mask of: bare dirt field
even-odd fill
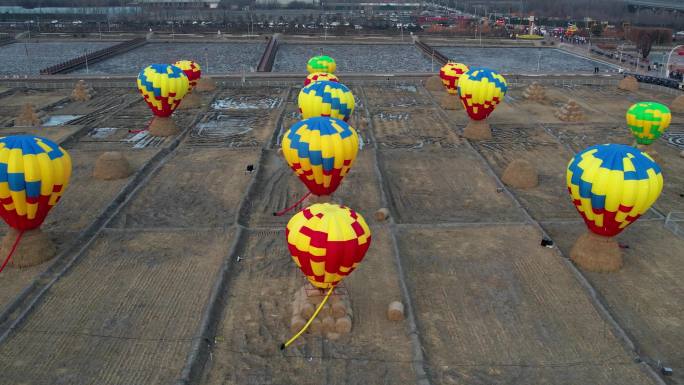
[[[624,109],[643,97],[667,102],[673,96],[648,89],[629,94],[610,86],[548,86],[549,101],[538,104],[521,99],[524,87],[516,85],[491,117],[493,139],[471,143],[459,136],[468,120],[463,110],[444,110],[439,106],[443,92],[429,92],[419,83],[394,81],[386,85],[356,84],[352,88],[358,104],[350,122],[364,140],[354,166],[332,199],[354,208],[366,218],[374,235],[366,259],[343,284],[351,299],[353,333],[334,341],[307,334],[284,352],[278,346],[290,336],[291,302],[305,280],[287,252],[284,228],[292,213],[276,218],[272,213],[294,203],[307,191],[277,152],[283,132],[298,120],[296,98],[300,85],[223,88],[202,96],[202,108],[177,111],[173,118],[182,134],[167,138],[150,137],[144,130],[152,115],[134,89],[96,89],[98,95],[87,104],[67,101],[70,89],[47,91],[11,89],[0,100],[8,101],[0,111],[3,134],[40,133],[59,141],[71,154],[75,166],[70,188],[42,227],[57,244],[60,254],[51,262],[27,269],[8,268],[0,274],[0,366],[9,384],[216,384],[657,384],[658,361],[674,369],[673,377],[660,377],[669,384],[684,384],[682,359],[684,291],[680,263],[684,241],[664,227],[664,214],[684,208],[684,163],[678,154],[684,144],[684,115],[676,114],[669,134],[653,145],[663,159],[664,191],[655,208],[619,237],[626,263],[621,271],[610,274],[583,273],[564,257],[585,227],[572,205],[565,188],[565,166],[576,151],[601,142],[632,143],[624,122]],[[131,163],[135,174],[123,180],[101,181],[91,178],[94,161],[104,151],[120,150]],[[539,186],[528,190],[508,188],[498,181],[509,162],[521,158],[531,161],[539,169]],[[64,124],[34,128],[12,127],[12,121],[26,99],[35,103],[42,116]],[[592,115],[580,123],[563,123],[552,114],[571,95]],[[401,301],[407,307],[404,321],[388,321],[386,313],[390,301]],[[390,220],[379,223],[372,214],[381,207],[389,208]],[[541,247],[542,229],[555,241],[555,248]]]

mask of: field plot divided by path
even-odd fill
[[[29,319],[0,346],[0,355],[5,358],[0,365],[6,382],[16,384],[68,383],[73,385],[88,384],[170,384],[178,377],[195,334],[212,283],[223,260],[232,235],[227,230],[199,232],[189,229],[183,232],[159,232],[155,231],[121,232],[116,231],[103,233],[77,266],[57,283]]]
[[[88,73],[101,75],[112,74],[136,74],[146,66],[157,63],[174,63],[179,60],[193,60],[200,64],[203,73],[210,74],[236,72],[249,72],[257,66],[260,57],[266,45],[260,41],[253,43],[183,43],[177,42],[149,43],[141,47],[94,64],[89,66]],[[76,73],[85,74],[86,69],[79,69]]]
[[[34,42],[30,43],[18,42],[0,47],[0,74],[12,75],[25,74],[37,75],[41,69],[54,65],[85,54],[94,52],[117,44],[117,42],[75,42]]]
[[[539,233],[530,226],[511,225],[509,226],[463,227],[448,229],[400,230],[399,244],[425,350],[432,382],[436,384],[575,384],[580,383],[603,384],[627,383],[632,384],[653,384],[652,380],[631,359],[589,301],[587,295],[557,255],[549,249],[539,247]]]
[[[622,249],[624,265],[620,272],[609,274],[585,273],[591,283],[598,291],[619,323],[634,340],[640,350],[640,354],[656,364],[658,360],[662,361],[662,365],[674,368],[674,375],[668,383],[675,384],[684,382],[684,358],[681,347],[684,346],[684,337],[682,333],[684,314],[684,285],[681,278],[684,274],[682,263],[682,250],[684,250],[684,240],[679,238],[663,227],[662,223],[644,222],[636,222],[618,236],[619,242],[628,247]],[[586,229],[583,224],[548,224],[547,229],[562,251],[568,253],[574,242]]]
[[[416,381],[411,362],[411,349],[405,323],[386,320],[387,302],[401,298],[389,234],[385,227],[375,227],[373,231],[372,247],[359,267],[344,283],[349,291],[354,315],[352,334],[337,341],[323,340],[319,337],[305,335],[285,351],[280,351],[279,345],[290,337],[291,304],[295,291],[306,282],[287,251],[284,231],[251,230],[240,254],[242,259],[237,265],[230,285],[226,308],[217,332],[217,340],[210,365],[202,384],[211,385],[266,384],[358,384],[381,383],[412,384]]]

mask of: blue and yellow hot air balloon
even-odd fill
[[[46,217],[51,208],[58,203],[69,183],[72,169],[71,159],[68,153],[55,143],[45,138],[27,135],[0,137],[0,201],[2,205],[0,209],[0,215],[9,226],[20,231],[31,230],[39,227]]]
[[[282,151],[287,162],[311,193],[319,196],[332,194],[337,188],[352,166],[357,154],[359,146],[359,140],[357,132],[345,122],[338,119],[321,117],[315,117],[300,121],[292,126],[285,134],[282,140]]]
[[[165,64],[152,64],[141,71],[138,76],[137,81],[137,85],[139,90],[155,116],[162,117],[168,117],[174,112],[189,89],[189,81],[183,70],[176,66]]]
[[[323,72],[333,74],[336,70],[336,64],[335,60],[328,56],[322,55],[318,56],[315,56],[309,59],[307,63],[307,72],[312,73]]]
[[[592,232],[605,236],[615,236],[646,212],[658,198],[663,188],[663,179],[660,167],[649,155],[633,147],[619,144],[604,144],[590,147],[575,155],[567,167],[567,187],[575,206]]]
[[[351,116],[354,110],[355,100],[351,91],[343,84],[331,81],[316,81],[301,89],[298,98],[298,105],[303,119],[314,117],[330,117],[347,121]]]
[[[671,121],[671,113],[668,107],[662,104],[654,102],[640,102],[631,106],[626,113],[626,118],[627,124],[638,144],[647,145],[658,139],[669,126]]]
[[[470,118],[477,121],[486,119],[503,99],[507,91],[507,83],[504,77],[495,71],[485,68],[472,68],[458,79],[458,94]]]

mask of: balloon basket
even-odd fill
[[[332,203],[332,195],[323,195],[319,196],[312,194],[307,198],[305,204],[308,206],[315,204],[324,203]]]
[[[594,272],[614,272],[620,270],[623,264],[623,261],[620,248],[615,238],[599,235],[592,232],[588,232],[581,235],[572,247],[570,254],[570,259],[583,270]]]
[[[660,165],[662,165],[665,163],[663,159],[660,155],[655,149],[652,144],[650,145],[636,144],[636,148],[645,153],[649,155],[654,161]]]
[[[184,97],[180,103],[177,109],[185,110],[199,108],[202,106],[202,101],[200,96],[196,93],[191,92]]]
[[[216,84],[214,80],[212,78],[204,76],[199,79],[196,86],[195,85],[194,91],[199,92],[211,92],[215,90],[216,90]]]
[[[348,290],[340,283],[335,288],[329,299],[323,307],[318,315],[312,322],[306,332],[311,335],[320,336],[333,340],[338,339],[350,333],[352,328],[352,310]],[[327,289],[322,290],[314,287],[307,281],[302,287],[295,292],[292,308],[292,316],[290,324],[292,333],[299,331],[314,313],[316,308],[323,300],[327,292]]]
[[[440,105],[443,109],[448,110],[458,110],[463,109],[462,104],[460,99],[457,95],[448,93],[444,93],[440,101]]]
[[[470,120],[463,132],[463,137],[470,140],[488,140],[492,139],[492,135],[491,130],[489,123],[485,120]]]
[[[23,235],[14,252],[10,260],[8,265],[19,268],[32,267],[43,263],[53,258],[56,254],[56,247],[47,234],[38,229],[24,231]],[[3,237],[0,248],[0,254],[4,257],[9,254],[19,234],[18,230],[10,228],[7,234]]]
[[[149,135],[160,137],[166,137],[175,135],[180,132],[178,128],[172,118],[168,117],[154,117],[148,128]]]

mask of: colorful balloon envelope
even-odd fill
[[[663,178],[659,165],[647,154],[631,146],[616,144],[604,144],[590,147],[575,155],[567,167],[567,186],[574,204],[591,231],[599,235],[610,236],[616,235],[646,212],[658,198],[663,188]]]
[[[307,69],[310,74],[319,72],[332,73],[336,72],[336,64],[335,60],[328,56],[323,55],[310,58],[307,64]]]
[[[469,116],[473,120],[482,120],[487,118],[496,107],[504,98],[507,88],[507,83],[504,77],[498,73],[489,69],[483,68],[472,68],[461,76],[458,82],[458,94]]]
[[[137,80],[138,88],[154,115],[160,117],[168,117],[174,112],[189,89],[189,82],[188,78],[182,70],[176,66],[165,64],[153,64],[143,69],[139,74]]]
[[[301,89],[298,98],[298,105],[303,119],[314,117],[330,117],[347,121],[351,116],[354,110],[355,100],[351,91],[343,84],[331,81],[317,81]]]
[[[371,243],[371,232],[369,227],[362,216],[348,207],[327,203],[313,205],[301,211],[292,217],[288,223],[286,230],[288,248],[293,259],[312,285],[318,288],[327,289],[335,286],[353,271],[363,259]]]
[[[339,82],[339,79],[334,74],[322,72],[318,72],[316,73],[312,73],[307,76],[304,83],[304,87],[314,82],[319,81],[326,81]]]
[[[287,162],[311,193],[319,196],[332,194],[337,188],[352,166],[357,154],[359,146],[359,140],[357,131],[342,120],[331,118],[316,117],[303,120],[293,125],[285,134],[282,140],[282,151]]]
[[[188,79],[189,83],[189,87],[188,92],[192,91],[192,89],[196,86],[198,81],[201,77],[201,68],[199,64],[193,61],[189,60],[181,60],[174,63],[174,66],[178,67],[184,72]]]
[[[439,75],[442,80],[442,82],[446,89],[449,94],[457,94],[457,89],[459,78],[470,69],[465,64],[459,63],[449,62],[442,67],[441,67]]]
[[[0,201],[2,205],[0,209],[0,215],[8,225],[20,231],[38,228],[42,223],[52,207],[57,204],[69,183],[72,169],[71,159],[68,153],[54,142],[42,137],[27,135],[0,137]]]
[[[671,120],[671,113],[668,107],[662,104],[654,102],[640,102],[631,106],[626,114],[627,125],[636,139],[637,143],[644,145],[650,144],[661,136],[665,130],[669,127]]]

